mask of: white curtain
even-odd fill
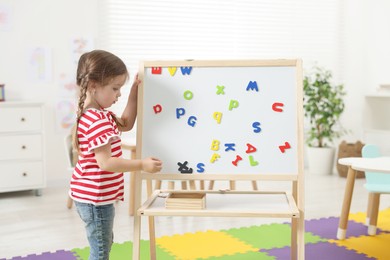
[[[336,79],[340,80],[342,76],[343,23],[342,16],[343,0],[214,0],[198,0],[194,1],[182,0],[100,0],[99,5],[99,22],[97,46],[113,52],[123,59],[128,66],[132,77],[138,70],[138,64],[140,60],[214,59],[251,59],[302,58],[304,67],[308,69],[315,63],[333,71]],[[122,98],[116,106],[117,111],[122,111],[126,98]],[[123,91],[123,96],[127,96],[127,92]]]

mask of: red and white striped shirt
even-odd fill
[[[103,205],[110,204],[118,200],[123,200],[124,188],[123,173],[103,171],[99,167],[95,158],[94,149],[106,145],[110,145],[112,157],[121,157],[122,153],[121,146],[121,140],[117,126],[113,118],[112,112],[104,110],[93,109],[89,109],[84,112],[79,121],[77,132],[80,147],[78,162],[75,167],[71,180],[70,189],[70,196],[76,201],[87,203],[91,203],[95,205]]]

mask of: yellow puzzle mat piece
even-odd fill
[[[253,247],[223,232],[213,231],[189,233],[182,235],[166,236],[156,239],[158,245],[173,255],[178,259],[190,259],[205,258],[213,256],[231,255],[238,253],[245,253],[251,251],[258,251],[259,249]],[[215,243],[215,241],[219,241],[219,243]]]
[[[390,208],[379,212],[378,217],[377,227],[380,229],[388,231],[390,231]],[[365,224],[366,220],[366,213],[360,212],[358,213],[353,213],[349,215],[349,220],[353,220],[356,222],[362,223]]]
[[[390,250],[388,250],[390,243],[390,234],[386,233],[383,233],[375,236],[368,236],[352,237],[348,239],[344,240],[329,240],[330,243],[334,243],[340,246],[346,247],[347,249],[354,250],[358,252],[366,255],[370,257],[373,257],[379,260],[390,260]]]

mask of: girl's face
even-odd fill
[[[121,75],[115,77],[111,80],[107,83],[109,84],[103,85],[97,84],[94,95],[93,96],[98,105],[102,108],[107,108],[111,106],[118,101],[118,99],[121,95],[121,89],[122,87],[125,83],[127,79],[127,75]]]

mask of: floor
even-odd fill
[[[15,256],[22,256],[34,253],[51,252],[62,249],[82,248],[88,245],[82,223],[75,209],[66,209],[67,191],[68,187],[66,182],[60,183],[51,183],[48,188],[44,189],[42,195],[38,197],[31,191],[4,193],[0,194],[0,258],[9,258]],[[311,219],[332,216],[339,216],[340,214],[346,179],[335,174],[326,176],[305,173],[305,219]],[[224,229],[235,227],[242,227],[251,225],[285,221],[276,219],[241,218],[212,218],[205,217],[201,218],[187,217],[157,217],[156,222],[156,236],[179,234],[188,232]],[[116,206],[116,216],[114,229],[115,241],[120,243],[133,239],[133,217],[128,215],[128,202],[118,202]],[[366,209],[368,194],[363,186],[365,179],[356,179],[354,194],[351,207],[351,212],[364,212]],[[287,183],[258,183],[259,188],[265,190],[279,188],[290,188]],[[390,205],[389,196],[382,196],[380,209],[387,209]],[[247,182],[238,182],[235,189],[251,189],[251,184]],[[146,218],[143,217],[142,238],[148,239]],[[228,188],[228,183],[220,181],[215,184],[214,189]],[[128,196],[127,192],[126,201]]]

